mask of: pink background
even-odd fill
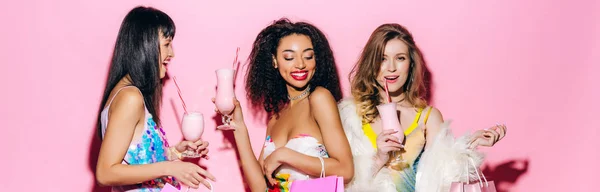
[[[348,93],[347,75],[369,35],[378,25],[388,22],[396,22],[407,26],[424,52],[434,79],[434,105],[442,111],[446,119],[453,119],[456,133],[485,128],[498,122],[508,124],[508,136],[493,148],[485,149],[488,154],[487,165],[496,169],[486,169],[486,173],[495,179],[500,188],[512,191],[590,191],[596,185],[600,159],[598,131],[600,63],[600,3],[592,0],[584,1],[471,1],[355,1],[230,1],[84,1],[11,1],[0,13],[2,20],[2,76],[3,88],[0,101],[2,129],[0,140],[3,155],[0,161],[0,191],[17,191],[21,188],[31,188],[26,191],[91,191],[94,187],[94,178],[90,167],[95,151],[90,152],[98,108],[112,50],[120,23],[127,12],[138,4],[155,6],[169,14],[178,26],[174,45],[176,56],[169,70],[172,75],[176,75],[190,106],[194,106],[205,113],[207,130],[203,138],[211,143],[211,159],[201,161],[218,179],[216,191],[243,191],[243,186],[235,151],[231,149],[226,136],[214,129],[212,98],[216,81],[214,70],[230,66],[237,46],[241,47],[240,58],[246,59],[256,34],[272,21],[282,16],[311,21],[328,35],[336,56],[344,90]],[[182,110],[173,84],[169,82],[164,90],[163,119],[170,143],[175,143],[181,139],[178,123]],[[245,110],[255,151],[259,152],[264,136],[264,125]],[[238,77],[236,95],[244,99],[243,79]],[[520,162],[514,165],[506,164],[513,160]]]

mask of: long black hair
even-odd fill
[[[273,57],[276,53],[277,48],[281,39],[287,36],[295,34],[304,35],[308,36],[311,40],[314,48],[316,67],[315,74],[308,83],[312,92],[318,85],[329,90],[338,102],[342,97],[342,93],[334,57],[328,41],[324,33],[311,24],[304,22],[298,22],[294,23],[285,17],[275,21],[260,32],[254,42],[252,50],[248,60],[249,69],[246,75],[246,87],[247,95],[254,107],[258,107],[262,106],[268,114],[277,114],[289,101],[285,81],[273,66]]]
[[[128,75],[132,85],[138,88],[142,93],[147,110],[151,113],[155,122],[160,125],[159,109],[162,97],[162,93],[159,67],[160,63],[160,32],[166,38],[173,38],[175,34],[175,26],[173,21],[168,15],[161,11],[151,7],[146,7],[138,6],[130,11],[123,20],[118,34],[110,66],[105,89],[103,95],[100,107],[100,112],[104,109],[112,90],[121,79]],[[100,118],[99,114],[98,125],[98,132],[101,133]]]

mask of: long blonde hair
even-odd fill
[[[424,77],[425,67],[421,52],[416,45],[410,32],[404,27],[398,24],[391,23],[379,26],[371,35],[363,50],[359,59],[353,68],[350,74],[351,92],[357,105],[357,112],[362,118],[363,123],[371,123],[379,114],[375,107],[381,103],[380,90],[384,89],[377,81],[377,76],[381,66],[385,46],[389,40],[398,39],[405,43],[409,47],[410,63],[409,74],[406,82],[402,88],[405,95],[405,100],[416,108],[423,108],[427,106],[425,98],[426,94],[426,90]]]

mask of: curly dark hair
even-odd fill
[[[340,87],[339,76],[337,71],[334,57],[328,41],[324,33],[313,25],[305,22],[292,22],[285,17],[275,21],[260,32],[254,42],[252,50],[248,59],[248,71],[246,75],[246,85],[247,97],[251,100],[251,104],[257,108],[262,106],[269,115],[276,114],[289,102],[285,81],[276,68],[273,67],[273,57],[276,53],[277,48],[281,39],[287,36],[295,34],[308,36],[311,40],[314,49],[316,65],[315,74],[308,83],[312,92],[316,87],[320,86],[328,89],[338,102],[342,97],[342,92]]]

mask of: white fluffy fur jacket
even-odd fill
[[[478,168],[483,160],[483,155],[476,151],[468,149],[468,142],[471,135],[465,135],[455,140],[453,135],[450,130],[448,122],[441,124],[441,129],[439,133],[433,141],[428,141],[426,149],[422,155],[417,168],[416,189],[417,192],[447,192],[451,183],[455,181],[467,181],[466,167],[471,163],[469,159],[473,159]],[[396,192],[395,186],[390,175],[390,170],[386,168],[382,168],[377,174],[373,173],[374,157],[376,153],[362,129],[362,119],[358,116],[355,102],[350,98],[342,101],[338,106],[344,130],[350,144],[354,162],[354,178],[346,187],[346,192],[367,192],[371,191],[384,192]],[[476,178],[475,170],[469,169],[470,178]]]

